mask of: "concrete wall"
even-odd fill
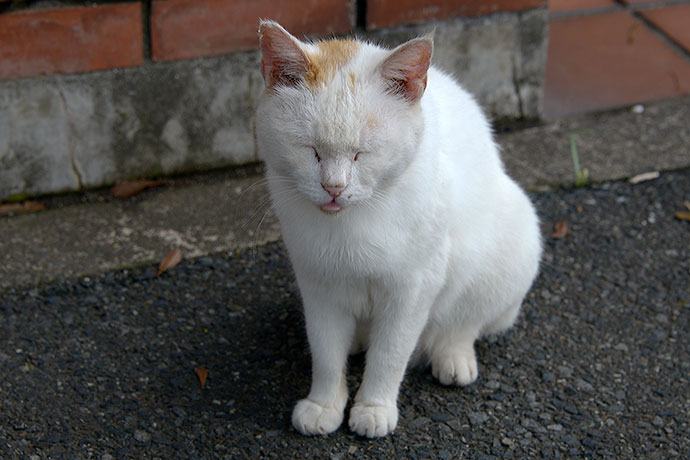
[[[305,2],[319,7],[294,18],[277,9],[283,2],[200,0],[155,0],[151,2],[108,3],[92,9],[70,3],[62,8],[18,10],[11,8],[0,9],[0,71],[0,200],[19,194],[35,195],[104,186],[119,180],[243,164],[257,160],[252,133],[254,105],[263,90],[255,34],[258,17],[275,17],[297,34],[311,36],[349,33],[392,46],[435,27],[435,64],[455,74],[495,117],[539,117],[547,35],[547,13],[544,1],[490,2],[499,11],[486,11],[485,2],[419,0],[407,8],[390,8],[408,0],[390,0]],[[53,30],[21,54],[11,40],[30,40],[45,14],[55,15],[65,25],[59,34]],[[76,47],[92,49],[90,56],[60,55],[59,51]],[[118,36],[123,28],[122,23],[134,31],[129,42]],[[105,26],[92,13],[102,7]],[[62,47],[49,42],[64,35]],[[233,9],[239,5],[244,8],[239,20]],[[112,50],[114,40],[128,48]],[[109,7],[119,15],[114,19],[106,14]],[[141,20],[141,27],[131,28],[131,21]],[[88,12],[91,24],[81,16]],[[247,10],[249,3],[260,10]]]

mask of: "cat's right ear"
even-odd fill
[[[261,71],[267,87],[271,88],[277,85],[296,86],[302,81],[309,68],[309,61],[306,55],[302,50],[299,41],[276,22],[262,19],[259,26],[259,36],[262,55]]]
[[[427,73],[430,63],[433,50],[433,36],[429,35],[408,41],[393,50],[391,54],[381,65],[381,74],[387,82],[390,93],[398,95],[410,102],[415,102],[419,100],[425,91],[427,82]]]

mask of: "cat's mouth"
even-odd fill
[[[342,209],[342,206],[337,202],[335,198],[334,198],[329,202],[325,203],[320,206],[320,209],[325,212],[330,214],[334,214],[338,212]]]

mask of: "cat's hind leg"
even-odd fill
[[[482,331],[482,336],[500,334],[513,326],[520,312],[522,302],[520,301],[514,303],[512,307],[508,309],[501,315],[493,321],[485,326]]]
[[[474,343],[479,334],[478,328],[466,326],[458,329],[450,328],[439,333],[433,343],[430,355],[433,376],[443,385],[459,385],[463,386],[471,384],[478,378],[478,367],[474,347]]]
[[[512,303],[501,313],[493,317],[472,321],[466,320],[459,324],[452,325],[452,321],[446,323],[439,321],[426,331],[422,342],[431,362],[433,376],[445,385],[455,385],[464,386],[472,383],[478,378],[478,366],[473,343],[480,337],[500,333],[510,328],[514,323],[520,311],[521,301]]]

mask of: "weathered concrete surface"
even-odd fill
[[[193,257],[239,247],[246,247],[278,239],[278,226],[270,211],[267,192],[259,176],[241,177],[235,172],[229,172],[223,177],[189,185],[174,184],[125,201],[110,199],[105,195],[85,203],[61,205],[60,198],[51,200],[48,210],[37,214],[0,218],[1,239],[0,246],[3,261],[0,265],[0,286],[21,285],[56,277],[103,272],[114,268],[129,267],[161,260],[174,248],[179,247],[185,257]]]
[[[554,123],[501,135],[500,140],[504,161],[510,173],[529,189],[535,190],[557,186],[573,186],[575,178],[570,138],[574,139],[581,168],[589,171],[589,180],[595,182],[628,177],[645,172],[680,169],[690,165],[690,97],[686,96],[646,105],[642,114],[629,109],[607,112],[563,120]]]
[[[257,160],[252,131],[254,109],[264,86],[259,71],[260,59],[256,51],[218,57],[167,63],[148,63],[141,67],[78,75],[43,77],[0,82],[0,200],[19,194],[36,195],[100,187],[125,178],[171,174],[250,163]],[[546,44],[547,10],[543,8],[526,12],[497,14],[482,18],[445,21],[436,26],[435,64],[454,74],[495,117],[539,117]],[[393,46],[417,34],[428,32],[430,27],[407,27],[370,33],[364,37]]]
[[[256,99],[264,88],[259,72],[247,70],[259,68],[257,53],[239,53],[227,58],[203,59],[171,64],[152,64],[141,68],[117,70],[80,75],[47,77],[0,82],[0,199],[18,193],[33,195],[97,187],[125,178],[176,173],[247,163],[256,160],[251,124]]]
[[[180,247],[187,257],[251,246],[279,238],[278,226],[269,208],[268,197],[257,169],[243,168],[173,180],[170,186],[150,191],[125,201],[112,200],[105,192],[91,192],[96,198],[82,195],[50,198],[41,200],[49,210],[35,214],[0,218],[0,287],[27,285],[60,277],[100,273],[117,268],[160,262],[173,248]],[[519,182],[531,190],[573,185],[573,170],[569,144],[569,133],[576,133],[582,167],[588,168],[594,180],[623,178],[652,170],[678,169],[690,166],[690,97],[649,105],[644,113],[618,112],[579,118],[498,136],[508,169]]]

